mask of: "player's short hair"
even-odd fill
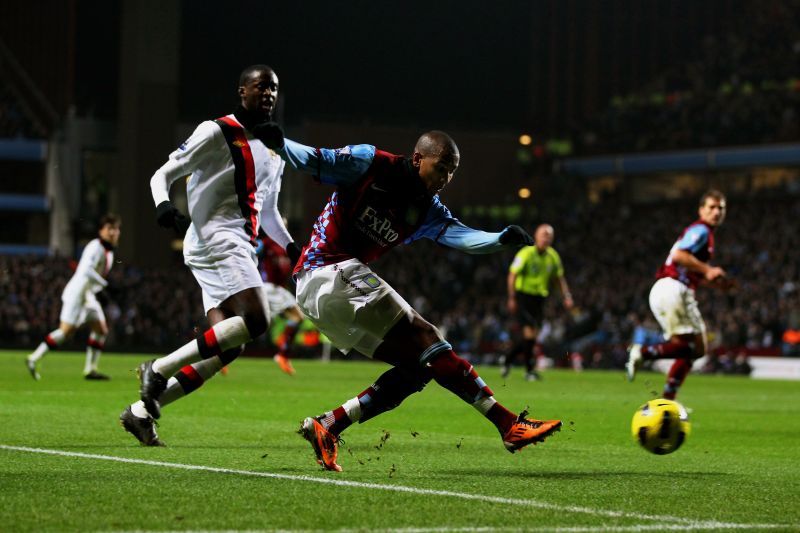
[[[108,213],[105,214],[99,219],[98,224],[98,231],[108,224],[108,225],[117,226],[121,225],[121,217],[114,213]]]
[[[710,198],[723,202],[727,200],[726,199],[725,194],[720,191],[716,189],[710,189],[703,194],[700,199],[699,203],[699,207],[705,206],[707,200]]]
[[[414,150],[424,156],[441,154],[443,152],[448,152],[454,155],[459,155],[459,150],[453,139],[445,132],[437,130],[433,130],[423,134],[418,140],[415,146]]]
[[[241,73],[239,79],[239,86],[243,86],[253,77],[259,72],[275,72],[272,68],[267,65],[263,64],[256,64],[246,67]]]

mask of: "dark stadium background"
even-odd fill
[[[739,279],[740,289],[730,296],[705,292],[699,297],[719,366],[733,370],[737,356],[800,354],[800,312],[797,221],[800,211],[800,60],[800,4],[796,1],[662,1],[338,2],[70,1],[4,2],[0,10],[0,335],[0,347],[32,347],[57,324],[61,289],[71,273],[69,263],[93,234],[93,223],[106,209],[120,212],[124,221],[119,260],[112,275],[109,351],[164,351],[176,346],[203,321],[198,290],[169,237],[155,225],[148,178],[199,121],[231,111],[239,70],[254,62],[274,66],[282,82],[279,118],[290,136],[306,144],[330,146],[367,142],[400,153],[408,151],[421,131],[434,128],[450,131],[461,148],[462,166],[443,199],[465,223],[495,230],[512,221],[530,228],[543,221],[552,223],[578,309],[567,316],[551,298],[546,349],[558,364],[619,367],[635,327],[655,328],[645,301],[653,275],[680,230],[694,218],[697,197],[711,185],[729,194],[729,218],[719,232],[717,262]],[[374,267],[416,307],[446,331],[461,353],[491,362],[515,329],[504,311],[504,279],[511,253],[471,258],[423,243],[396,252]],[[281,202],[295,237],[303,241],[328,192],[297,173],[286,172]]]

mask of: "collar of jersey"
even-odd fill
[[[241,104],[236,107],[233,113],[235,117],[247,130],[252,131],[254,126],[269,119],[268,116],[266,119],[261,115],[252,112],[246,109]]]
[[[419,175],[418,170],[414,166],[410,157],[405,157],[403,160],[404,167],[406,171],[413,179],[413,188],[410,192],[412,197],[424,196],[431,198],[435,195],[430,193]]]

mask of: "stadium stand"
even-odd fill
[[[573,155],[593,155],[607,153],[640,152],[796,141],[800,138],[800,81],[797,77],[800,52],[800,2],[791,2],[744,5],[750,12],[747,17],[740,17],[737,24],[715,34],[707,34],[697,59],[671,67],[632,94],[616,96],[603,111],[582,123],[573,124],[569,140]]]
[[[543,336],[547,354],[565,365],[570,356],[579,356],[587,367],[620,367],[635,327],[657,329],[646,303],[655,271],[680,231],[696,210],[695,198],[656,205],[629,205],[610,200],[597,204],[571,202],[546,206],[540,219],[524,221],[528,228],[545,219],[556,227],[556,245],[561,254],[577,306],[574,312],[566,315],[557,296],[549,301]],[[741,283],[737,292],[725,295],[705,288],[698,299],[709,328],[711,345],[717,354],[773,354],[795,355],[793,331],[800,329],[800,236],[773,231],[785,221],[800,218],[800,197],[770,194],[753,197],[731,197],[729,217],[718,233],[717,262]],[[505,280],[511,252],[472,257],[425,241],[397,249],[391,260],[375,263],[375,270],[444,331],[456,348],[476,360],[493,362],[514,330],[505,310]],[[112,330],[108,345],[114,351],[160,351],[194,335],[194,328],[203,323],[199,292],[189,272],[181,267],[141,269],[127,263],[111,271],[109,304],[106,308]],[[0,342],[5,346],[32,346],[58,318],[60,293],[71,272],[67,258],[0,257]],[[500,223],[491,220],[465,219],[466,223],[489,228]]]

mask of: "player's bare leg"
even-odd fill
[[[58,328],[50,332],[34,351],[26,359],[26,365],[33,379],[38,381],[41,377],[39,371],[39,365],[40,361],[48,351],[58,349],[61,345],[72,337],[77,328],[75,325],[65,322],[61,322]]]
[[[84,378],[88,380],[96,380],[105,381],[110,379],[108,375],[103,374],[98,371],[98,362],[104,348],[106,339],[108,334],[108,327],[105,321],[101,320],[89,322],[90,330],[90,334],[87,342],[86,353],[86,357],[84,369]]]

